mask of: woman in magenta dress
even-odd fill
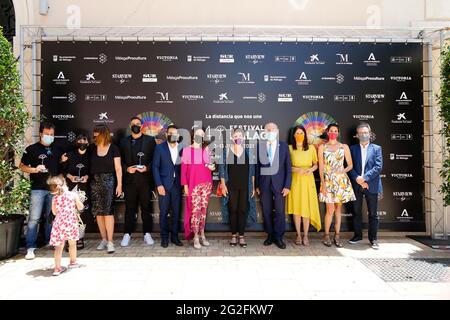
[[[186,198],[184,222],[185,238],[194,240],[194,248],[199,249],[203,246],[209,246],[209,242],[207,241],[204,233],[208,203],[210,195],[212,191],[212,173],[215,169],[215,165],[211,163],[211,159],[208,148],[205,145],[205,131],[201,128],[197,127],[192,130],[193,139],[191,145],[183,149],[181,161],[181,183],[184,187]]]

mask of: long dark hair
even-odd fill
[[[303,126],[299,125],[298,125],[294,127],[291,132],[291,138],[290,136],[292,147],[295,150],[297,150],[297,144],[295,138],[295,133],[296,133],[298,129],[302,130],[304,134],[304,138],[303,145],[302,147],[304,151],[307,151],[309,148],[308,139],[306,130]]]

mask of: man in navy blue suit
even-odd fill
[[[362,209],[363,197],[365,197],[369,214],[368,218],[369,222],[368,235],[372,249],[379,249],[379,245],[377,239],[377,235],[379,220],[377,212],[378,194],[382,193],[382,187],[380,175],[382,168],[383,161],[382,156],[382,148],[378,145],[369,142],[371,130],[370,125],[366,123],[361,123],[357,128],[357,137],[361,143],[350,146],[351,155],[353,160],[353,168],[349,173],[356,199],[353,204],[353,214],[354,234],[353,238],[348,241],[352,244],[359,243],[362,239]]]
[[[265,132],[267,139],[259,142],[258,158],[256,179],[257,191],[260,197],[264,218],[264,227],[268,236],[264,243],[265,247],[274,243],[281,249],[286,248],[283,238],[285,230],[285,198],[288,194],[290,190],[292,177],[290,153],[288,146],[285,142],[279,141],[278,136],[278,126],[274,123],[267,123],[265,126]]]
[[[170,241],[177,246],[183,246],[182,242],[178,239],[178,234],[179,218],[181,202],[181,183],[180,179],[181,167],[181,158],[180,160],[181,147],[178,143],[179,138],[178,127],[172,124],[168,126],[167,133],[167,142],[163,142],[155,147],[152,165],[152,169],[154,180],[159,196],[160,220],[161,247],[167,248],[169,244],[169,230],[171,234]],[[169,209],[171,209],[171,226],[169,229],[168,216]]]

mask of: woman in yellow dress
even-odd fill
[[[314,146],[308,144],[308,140],[305,128],[302,126],[297,126],[292,130],[291,137],[292,145],[289,146],[292,165],[292,179],[291,190],[287,197],[286,206],[286,212],[293,215],[297,236],[295,243],[297,245],[309,245],[308,234],[310,222],[318,232],[321,228],[321,223],[317,193],[313,173],[318,167],[318,160],[316,150]],[[303,239],[301,236],[301,222],[303,219]]]

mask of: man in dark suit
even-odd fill
[[[267,139],[259,142],[258,158],[256,179],[257,191],[260,197],[264,218],[264,227],[268,236],[264,243],[265,247],[274,243],[281,249],[286,248],[283,238],[285,230],[285,198],[288,194],[290,190],[292,177],[290,152],[287,143],[278,140],[278,126],[274,123],[269,123],[265,125],[265,132]]]
[[[167,128],[167,142],[163,142],[156,147],[153,159],[152,170],[159,197],[160,219],[161,247],[168,248],[169,240],[169,230],[171,233],[170,241],[177,246],[183,246],[182,242],[178,239],[178,234],[179,218],[181,202],[181,182],[180,178],[181,170],[181,145],[177,144],[179,140],[178,127],[172,124]],[[171,226],[169,229],[168,216],[169,209],[171,209]]]
[[[153,156],[155,145],[155,141],[153,137],[142,134],[142,120],[136,116],[130,119],[130,125],[131,135],[122,139],[120,143],[121,156],[123,172],[125,172],[124,179],[125,207],[126,205],[125,216],[125,233],[121,243],[122,247],[129,246],[132,232],[135,228],[138,208],[140,206],[143,225],[144,240],[147,245],[153,245],[154,243],[150,233],[152,228],[151,205],[151,196],[154,186],[151,170],[151,163]]]
[[[362,207],[363,199],[365,196],[369,214],[369,223],[368,236],[372,249],[379,249],[379,245],[377,239],[377,235],[379,220],[377,213],[378,194],[382,192],[382,187],[380,175],[382,168],[383,161],[382,156],[382,148],[378,145],[369,142],[371,130],[369,124],[365,123],[361,123],[357,128],[357,137],[361,143],[350,146],[350,150],[353,161],[353,168],[349,173],[356,199],[353,203],[353,213],[354,237],[349,241],[352,245],[362,240]]]

